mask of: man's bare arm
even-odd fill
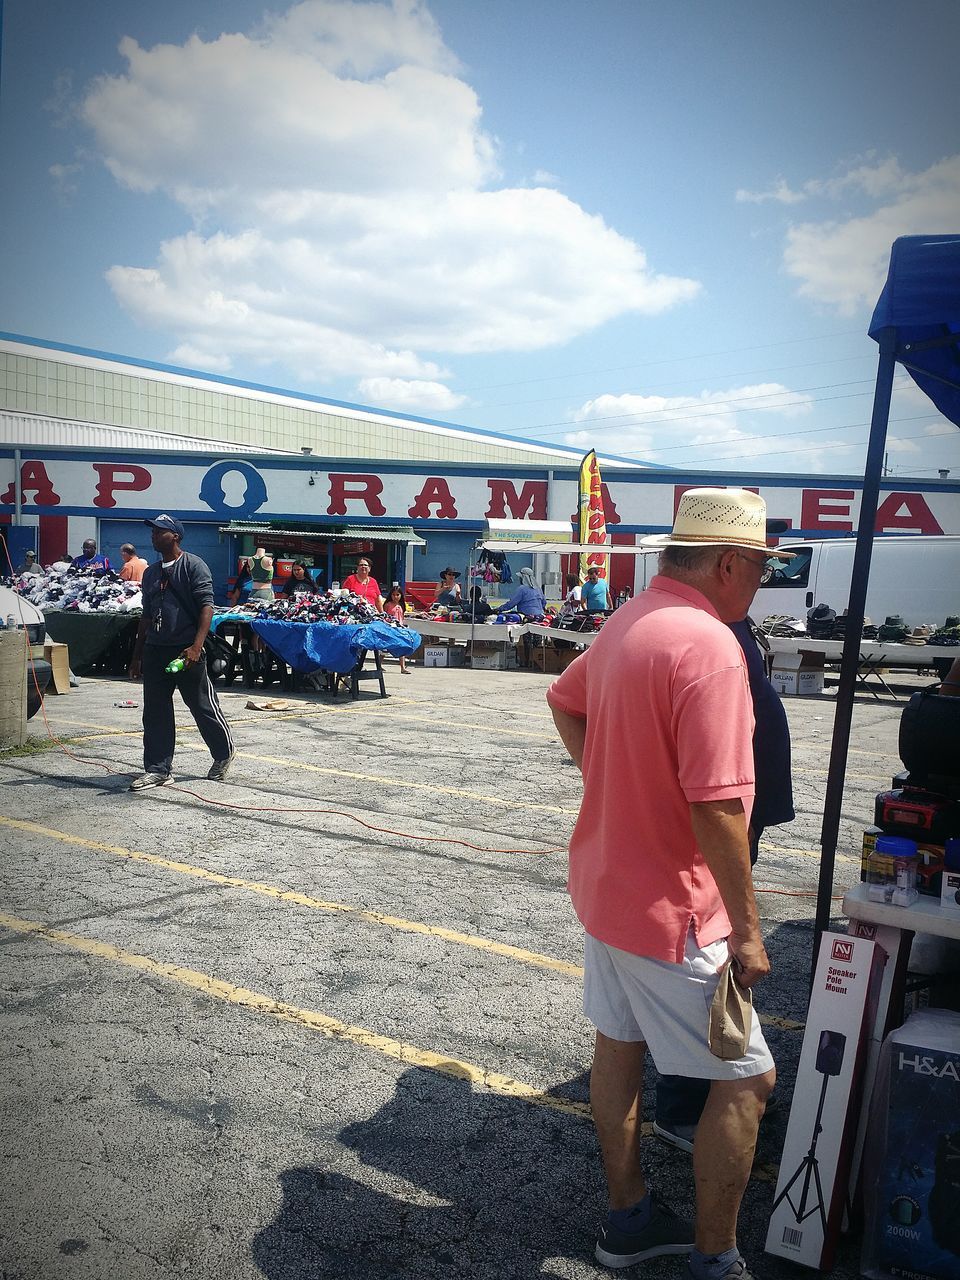
[[[741,986],[749,987],[769,972],[770,964],[764,948],[752,880],[745,812],[740,798],[690,804],[692,826],[698,846],[714,878],[731,923],[729,947],[741,966],[737,979]]]
[[[578,768],[582,770],[582,763],[586,729],[586,719],[575,716],[551,706],[551,710],[558,733],[569,755]]]

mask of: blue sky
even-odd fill
[[[0,152],[5,188],[0,258],[0,329],[548,440],[552,439],[672,465],[856,474],[862,467],[877,353],[865,332],[896,234],[960,231],[959,10],[953,0],[863,4],[613,0],[277,1],[271,10],[249,0],[99,0],[4,0],[0,91]],[[960,438],[905,381],[893,399],[888,459],[893,475],[960,474]]]

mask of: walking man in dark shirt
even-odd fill
[[[235,753],[232,737],[211,682],[203,649],[213,615],[213,589],[211,572],[205,562],[180,548],[185,526],[176,518],[164,513],[145,523],[151,527],[153,548],[160,554],[161,562],[149,565],[142,578],[143,611],[129,673],[131,679],[143,678],[144,773],[131,782],[130,789],[137,791],[163,785],[170,780],[175,744],[174,691],[177,687],[214,759],[207,776],[210,780],[224,781]],[[166,672],[167,665],[181,657],[186,665],[177,673]]]

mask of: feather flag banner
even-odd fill
[[[603,544],[607,542],[606,521],[603,501],[601,475],[595,451],[591,450],[582,460],[579,475],[579,540],[581,544],[597,543]],[[604,553],[585,552],[580,555],[580,577],[585,580],[588,566],[599,565],[601,578],[607,579],[607,566],[608,556]]]

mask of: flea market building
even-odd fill
[[[122,542],[145,546],[144,519],[163,510],[185,521],[184,546],[208,560],[221,598],[241,556],[261,542],[278,555],[309,558],[327,584],[347,575],[361,553],[370,555],[380,582],[430,582],[448,564],[465,569],[490,520],[573,521],[578,507],[579,450],[120,357],[12,335],[0,335],[0,518],[13,559],[32,548],[46,564],[92,537],[115,564]],[[771,516],[789,521],[792,536],[825,539],[856,529],[861,477],[673,470],[599,453],[608,531],[614,543],[633,544],[643,535],[669,531],[679,495],[694,484],[741,485],[760,491]],[[884,480],[876,533],[960,534],[960,487],[955,480]],[[634,558],[613,557],[611,588],[633,585]]]

